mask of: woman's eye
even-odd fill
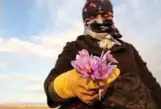
[[[106,19],[110,19],[114,16],[111,14],[105,14],[103,17]]]
[[[107,14],[105,14],[104,17],[105,18],[109,17],[109,15]]]

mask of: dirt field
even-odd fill
[[[56,108],[48,108],[47,106],[41,105],[26,105],[20,104],[22,105],[0,105],[0,109],[58,109]]]

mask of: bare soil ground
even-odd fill
[[[50,108],[45,105],[29,105],[22,104],[18,105],[0,105],[0,109],[59,109],[57,108]]]

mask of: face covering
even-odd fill
[[[119,32],[117,28],[115,26],[113,20],[113,8],[111,2],[108,0],[87,0],[87,1],[83,9],[83,13],[82,13],[85,29],[84,33],[87,35],[91,35],[90,36],[99,40],[100,40],[99,44],[101,48],[103,48],[107,49],[111,48],[116,44],[120,45],[120,43],[115,39],[123,37],[122,36]]]

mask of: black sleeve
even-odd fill
[[[71,62],[71,61],[75,59],[75,57],[77,50],[76,52],[76,47],[74,43],[74,42],[69,43],[69,41],[64,48],[61,54],[59,55],[54,68],[51,70],[44,83],[44,88],[47,98],[47,102],[48,106],[52,108],[57,106],[61,104],[62,103],[66,103],[70,100],[67,100],[60,98],[54,90],[52,86],[52,83],[56,77],[65,72],[72,69]]]
[[[140,75],[142,80],[147,87],[151,90],[151,94],[154,101],[157,105],[159,109],[161,109],[161,89],[160,85],[156,80],[156,79],[152,74],[147,67],[146,62],[143,61],[137,50],[133,47],[134,49],[134,51],[136,63],[137,64],[140,71]]]

